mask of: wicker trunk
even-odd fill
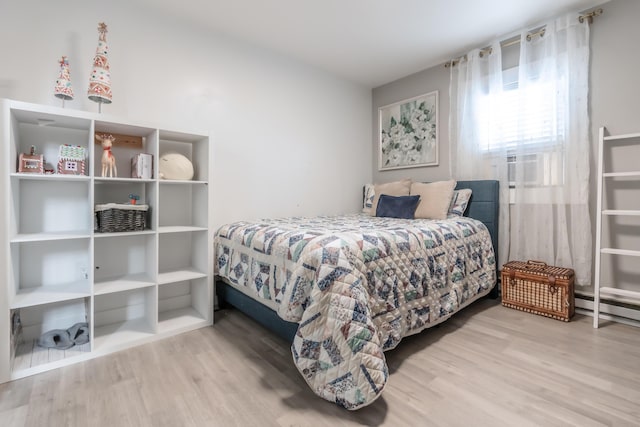
[[[545,263],[536,261],[511,261],[504,265],[501,273],[502,287],[502,302],[504,306],[545,316],[568,322],[575,312],[574,291],[574,270],[567,268],[549,266]]]

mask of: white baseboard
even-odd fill
[[[600,307],[600,318],[603,319],[638,327],[640,327],[640,307],[636,308],[630,308],[626,306],[617,305],[613,303],[601,302]],[[580,295],[576,295],[575,300],[576,312],[593,317],[593,300],[584,298]]]

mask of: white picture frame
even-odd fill
[[[407,168],[438,166],[438,90],[378,108],[378,122],[379,126],[378,139],[379,171]]]

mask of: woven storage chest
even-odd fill
[[[564,321],[569,321],[574,314],[575,309],[574,294],[574,270],[567,268],[549,266],[545,263],[536,261],[511,261],[503,266],[501,277],[502,302],[504,306],[545,316]]]
[[[95,231],[100,232],[119,232],[140,231],[145,230],[148,207],[148,205],[134,205],[109,203],[95,206]]]

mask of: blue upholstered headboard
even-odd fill
[[[479,220],[485,224],[491,236],[492,242],[494,249],[496,261],[496,266],[498,266],[498,245],[499,215],[499,182],[496,180],[470,180],[468,181],[458,181],[455,189],[463,189],[467,188],[472,190],[472,195],[467,209],[464,215]],[[365,188],[363,186],[363,198]]]
[[[500,265],[498,262],[498,241],[499,219],[499,182],[496,180],[474,180],[472,181],[458,181],[455,189],[462,189],[467,188],[472,190],[472,196],[465,215],[483,222],[486,226],[491,236],[496,258],[496,266]]]

